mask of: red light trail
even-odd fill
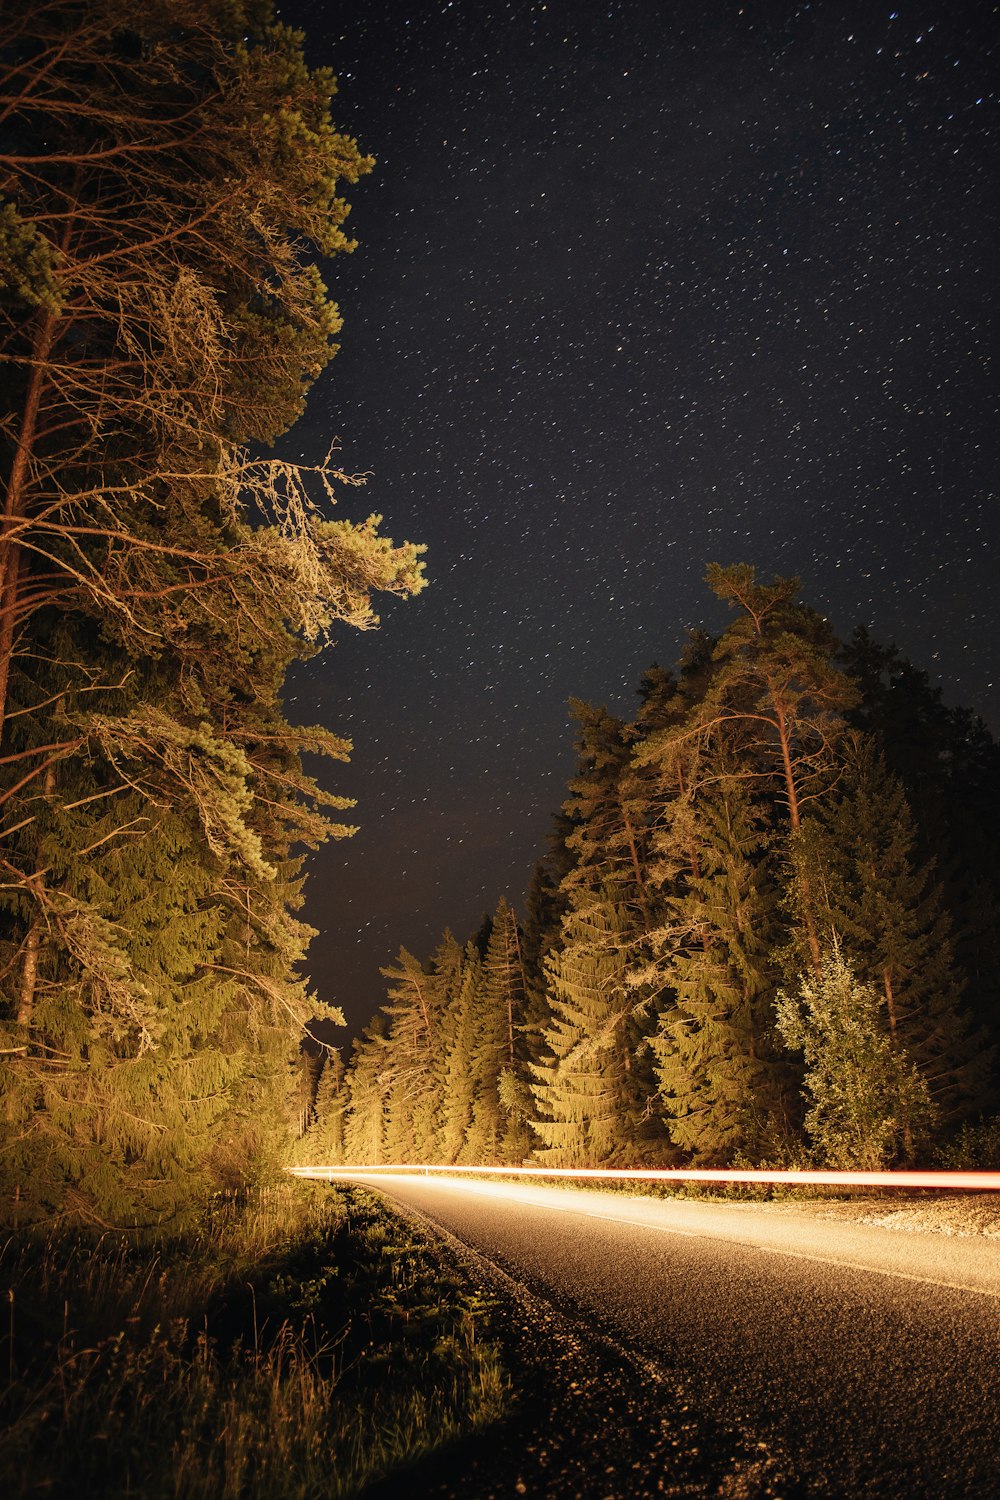
[[[623,1169],[428,1165],[403,1163],[360,1166],[297,1166],[286,1169],[295,1176],[323,1179],[365,1177],[375,1174],[406,1173],[426,1175],[449,1174],[469,1177],[490,1176],[604,1181],[693,1182],[725,1184],[779,1184],[797,1186],[865,1187],[965,1191],[1000,1191],[1000,1171],[942,1171],[920,1170],[879,1171],[687,1169]]]

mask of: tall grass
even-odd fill
[[[332,1192],[295,1183],[262,1195],[252,1203],[220,1199],[197,1232],[145,1247],[114,1237],[23,1236],[8,1241],[0,1255],[0,1421],[4,1426],[0,1491],[11,1500],[38,1494],[147,1497],[151,1500],[287,1500],[359,1494],[367,1482],[500,1415],[507,1392],[494,1350],[482,1337],[485,1311],[440,1264],[433,1250],[363,1191]]]

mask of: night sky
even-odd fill
[[[948,0],[925,4],[611,0],[282,3],[280,17],[306,29],[310,59],[337,72],[336,122],[379,160],[376,172],[350,192],[358,251],[329,268],[345,323],[341,349],[283,448],[312,463],[340,436],[344,467],[373,473],[367,492],[345,491],[342,515],[383,512],[388,535],[426,542],[431,585],[416,601],[387,603],[380,632],[347,632],[289,685],[290,712],[352,736],[355,760],[329,784],[358,799],[359,834],[312,857],[307,918],[320,930],[309,963],[316,990],[360,1026],[385,996],[378,970],[404,944],[426,957],[447,924],[464,940],[501,893],[519,902],[574,760],[566,700],[574,694],[630,716],[638,677],[653,660],[672,665],[690,625],[722,626],[728,616],[702,583],[706,562],[754,561],[763,573],[802,574],[804,596],[846,633],[863,621],[999,728],[1000,591],[997,587],[997,373],[999,5]]]

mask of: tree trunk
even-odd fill
[[[886,998],[891,1042],[894,1051],[899,1051],[899,1042],[897,1028],[897,1012],[890,968],[886,967],[883,972],[884,991]],[[904,1148],[908,1159],[912,1161],[914,1144],[912,1126],[905,1105],[901,1113]]]
[[[16,628],[22,571],[20,545],[12,534],[23,516],[27,495],[30,462],[34,451],[47,358],[51,349],[57,318],[56,312],[48,311],[41,316],[31,351],[32,366],[26,394],[21,428],[7,486],[0,532],[0,740],[3,734],[11,662]]]
[[[27,1026],[31,1024],[38,979],[38,966],[43,926],[40,913],[34,920],[27,936],[21,970],[17,1019],[18,1025]],[[43,869],[40,857],[35,873],[26,883],[32,894],[44,891]],[[55,761],[46,768],[42,791],[45,798],[52,796],[55,784]]]
[[[789,733],[783,705],[778,694],[772,694],[780,743],[790,820],[794,837],[801,829],[801,819],[792,763]],[[802,904],[808,944],[814,975],[819,976],[821,969],[821,952],[812,907],[811,885],[808,876],[804,874],[801,878]]]
[[[513,988],[509,953],[510,941],[510,929],[509,924],[505,937],[505,952],[507,959],[506,998],[508,1052],[508,1065],[513,1071],[514,1061],[513,993]],[[513,912],[508,912],[506,919],[508,924],[517,922]]]
[[[647,934],[651,931],[651,925],[645,883],[641,868],[633,827],[624,803],[620,803],[625,826],[643,919],[644,929]]]

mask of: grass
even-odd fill
[[[37,1495],[129,1497],[157,1500],[310,1500],[359,1494],[367,1484],[501,1415],[507,1392],[495,1350],[483,1336],[490,1311],[466,1291],[430,1246],[361,1189],[323,1190],[298,1182],[262,1194],[251,1202],[219,1199],[196,1232],[145,1247],[114,1236],[13,1236],[0,1252],[0,1490],[8,1500]]]

